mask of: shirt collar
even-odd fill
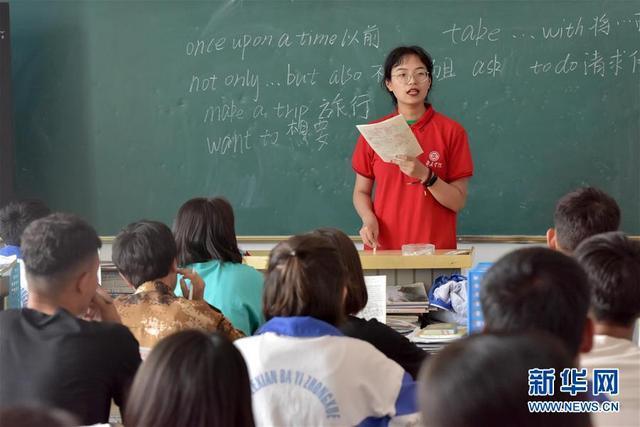
[[[410,126],[413,128],[417,128],[422,129],[431,119],[435,115],[435,111],[431,104],[426,104],[426,110],[420,118],[414,123]],[[393,114],[386,118],[392,117],[400,113],[396,110]]]
[[[174,295],[173,291],[165,284],[160,281],[150,281],[142,284],[135,290],[134,294],[145,292],[158,292],[164,294]]]
[[[256,334],[261,334],[271,332],[281,335],[296,337],[314,337],[330,335],[333,336],[344,336],[335,326],[328,323],[309,316],[294,316],[292,317],[274,317],[260,327]]]

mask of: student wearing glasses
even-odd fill
[[[366,248],[399,249],[405,243],[432,243],[439,249],[456,249],[456,215],[465,206],[468,182],[473,173],[473,165],[466,132],[460,124],[436,111],[428,101],[428,95],[432,87],[433,62],[429,54],[418,46],[401,46],[391,51],[385,60],[383,86],[389,93],[397,109],[391,114],[380,119],[384,120],[401,113],[410,126],[423,151],[418,157],[398,156],[390,163],[384,162],[360,135],[352,156],[352,166],[356,174],[353,197],[354,206],[363,223],[360,233]]]

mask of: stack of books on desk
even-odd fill
[[[387,314],[420,314],[428,311],[429,306],[428,299],[423,282],[417,282],[412,284],[387,286]]]
[[[434,353],[438,351],[447,344],[466,335],[467,329],[454,323],[435,323],[425,326],[423,329],[417,328],[407,336],[411,341],[424,350],[430,353]]]
[[[397,315],[387,315],[386,320],[387,325],[403,335],[407,335],[413,331],[420,326],[420,321],[418,316]]]

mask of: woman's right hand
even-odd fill
[[[372,248],[376,248],[378,245],[378,241],[379,227],[377,219],[374,214],[363,219],[363,225],[359,232],[364,244]]]
[[[200,275],[196,272],[190,269],[183,268],[179,268],[177,272],[183,276],[180,279],[180,286],[182,293],[183,297],[189,299],[189,288],[186,283],[185,279],[189,279],[192,289],[192,300],[204,300],[204,292],[205,284],[203,280]]]

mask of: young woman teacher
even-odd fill
[[[390,52],[385,61],[383,86],[390,94],[397,110],[380,121],[401,113],[407,121],[424,152],[417,157],[397,156],[392,163],[385,163],[373,150],[362,136],[358,139],[352,158],[352,166],[356,173],[353,200],[354,205],[363,223],[360,233],[366,248],[373,248],[389,250],[400,249],[404,243],[432,243],[439,249],[456,249],[456,215],[465,206],[468,182],[473,173],[473,166],[466,132],[462,126],[453,120],[435,111],[426,98],[432,86],[433,61],[428,53],[418,46],[397,47]]]

